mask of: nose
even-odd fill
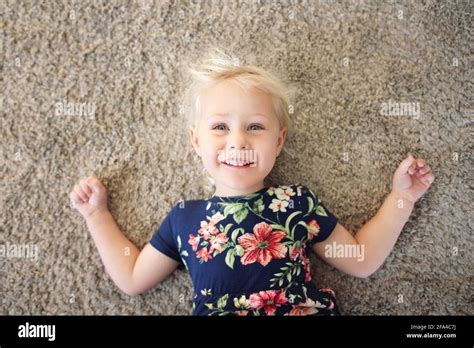
[[[244,133],[240,130],[233,130],[229,135],[227,146],[228,149],[234,149],[238,150],[243,149],[248,149],[248,145],[246,137]]]

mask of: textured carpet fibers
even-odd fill
[[[471,199],[469,121],[472,111],[472,1],[428,2],[322,1],[192,1],[188,2],[142,1],[121,2],[97,1],[2,1],[1,192],[0,244],[5,249],[0,261],[0,314],[190,314],[193,292],[190,276],[180,269],[146,294],[131,298],[123,294],[107,275],[82,217],[69,206],[68,194],[78,179],[93,174],[101,179],[109,192],[109,207],[125,235],[142,248],[173,205],[180,199],[206,198],[213,193],[200,162],[189,141],[183,121],[182,93],[189,80],[182,71],[185,62],[198,59],[206,45],[215,44],[230,48],[244,64],[254,64],[286,74],[299,87],[292,116],[296,127],[268,180],[272,183],[302,183],[313,189],[344,226],[354,233],[376,213],[391,187],[393,173],[408,152],[426,160],[435,174],[435,183],[416,205],[393,250],[381,268],[371,278],[359,279],[344,274],[311,255],[312,273],[316,285],[335,289],[342,314],[473,314],[473,235],[469,217]]]

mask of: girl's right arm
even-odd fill
[[[167,278],[178,267],[178,262],[160,252],[148,243],[140,253],[137,247],[124,236],[107,207],[107,193],[101,182],[92,176],[80,181],[70,193],[70,197],[76,208],[84,218],[104,264],[106,270],[116,284],[122,291],[131,296],[145,292]]]

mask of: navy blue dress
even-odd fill
[[[191,276],[194,288],[193,315],[340,315],[334,291],[328,288],[318,289],[311,280],[308,254],[313,244],[325,240],[337,225],[337,219],[308,187],[300,184],[270,186],[251,194],[229,197],[213,196],[206,200],[190,200],[178,202],[165,218],[150,240],[151,246],[180,263],[178,269],[186,269]]]

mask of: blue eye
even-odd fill
[[[225,130],[223,129],[219,129],[217,128],[222,126],[225,127],[225,125],[223,124],[219,124],[215,126],[211,129],[220,130]]]
[[[258,124],[254,124],[252,125],[248,128],[257,127],[259,128],[256,130],[262,129],[264,128],[260,125]]]
[[[222,131],[220,130],[225,130],[226,126],[225,124],[218,124],[212,127],[213,130],[217,130]],[[264,129],[261,125],[257,124],[253,124],[249,126],[250,131],[251,130],[260,130]],[[257,127],[256,129],[252,129],[253,127]],[[219,127],[224,127],[224,129],[222,128]]]

